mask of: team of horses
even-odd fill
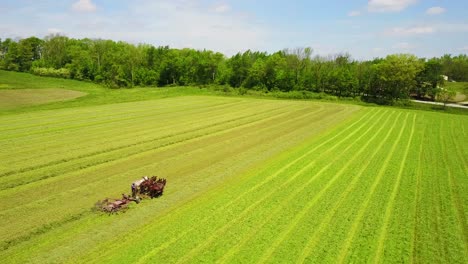
[[[150,197],[151,198],[155,198],[160,196],[163,194],[164,188],[166,184],[166,179],[162,178],[157,178],[155,175],[150,178],[145,177],[144,181],[139,184],[136,188],[132,187],[132,196],[135,197],[139,195],[146,195]]]
[[[130,196],[123,194],[121,199],[115,199],[107,198],[103,200],[96,203],[96,208],[101,211],[109,213],[109,214],[118,212],[126,209],[131,202],[139,203],[142,198],[156,198],[162,195],[166,184],[166,179],[153,176],[149,178],[145,176],[140,180],[135,182],[131,184],[132,195]]]

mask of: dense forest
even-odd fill
[[[341,97],[358,97],[382,103],[389,103],[412,96],[434,98],[441,89],[436,88],[444,82],[442,75],[448,76],[449,80],[468,81],[468,56],[464,54],[456,56],[446,55],[439,58],[424,59],[410,54],[396,54],[367,61],[356,61],[348,54],[340,54],[325,56],[314,55],[312,48],[303,48],[287,49],[273,53],[246,51],[228,58],[222,54],[208,50],[174,49],[167,46],[155,47],[147,44],[133,45],[129,43],[98,39],[75,39],[59,35],[51,35],[43,39],[32,37],[16,40],[8,39],[0,40],[0,69],[15,71],[30,72],[37,75],[86,80],[104,84],[113,88],[141,86],[196,85],[228,85],[235,88],[267,91],[305,91],[325,93]]]

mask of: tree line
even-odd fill
[[[120,41],[96,39],[75,39],[60,35],[50,35],[43,39],[32,37],[16,40],[8,39],[0,40],[0,68],[6,70],[28,72],[39,75],[91,81],[104,84],[114,88],[141,86],[228,85],[235,88],[250,89],[264,91],[305,91],[325,93],[341,97],[361,97],[367,100],[383,103],[389,103],[412,96],[435,98],[445,74],[450,80],[468,81],[468,56],[464,54],[456,56],[447,55],[437,58],[425,59],[409,54],[396,54],[365,61],[354,60],[349,54],[338,54],[326,56],[313,55],[313,50],[309,48],[286,49],[270,54],[266,52],[250,51],[240,52],[229,58],[220,53],[208,50],[176,49],[165,46],[156,47],[152,45],[144,44],[135,45]]]

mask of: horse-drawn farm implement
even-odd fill
[[[132,195],[130,196],[123,194],[121,199],[117,199],[107,198],[96,203],[95,206],[97,210],[108,213],[115,213],[126,210],[131,202],[139,203],[141,199],[148,198],[156,198],[162,195],[166,184],[166,179],[160,178],[159,179],[155,176],[149,178],[145,176],[141,180],[133,182],[131,186]]]

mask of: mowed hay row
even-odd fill
[[[237,181],[227,181],[209,192],[131,232],[124,232],[99,246],[82,258],[72,261],[108,263],[121,261],[143,263],[165,262],[172,263],[217,262],[223,263],[254,262],[276,263],[286,259],[291,262],[326,263],[363,261],[392,263],[411,262],[467,263],[468,255],[466,239],[467,163],[466,151],[458,144],[468,123],[466,117],[416,111],[369,109],[368,112],[341,128],[265,164],[259,168],[241,175]]]
[[[19,150],[17,158],[37,163],[41,163],[39,150],[47,149],[48,153],[57,155],[61,155],[62,160],[72,155],[75,150],[80,151],[84,148],[90,148],[89,152],[96,151],[96,144],[101,144],[109,148],[123,145],[122,139],[133,140],[133,144],[137,144],[143,138],[148,139],[166,136],[173,131],[181,131],[173,126],[183,126],[187,129],[188,125],[198,124],[199,128],[206,126],[206,121],[211,122],[213,115],[221,116],[226,119],[231,118],[229,109],[217,109],[217,111],[206,106],[200,116],[190,111],[181,111],[177,113],[167,113],[168,110],[162,113],[150,110],[144,113],[139,118],[126,118],[124,123],[121,118],[106,120],[104,124],[93,122],[88,124],[84,121],[79,124],[70,125],[65,123],[62,128],[47,130],[48,126],[43,126],[44,131],[42,133],[33,135],[23,135],[20,139],[6,140],[2,142],[5,146],[0,155],[5,156],[14,148]],[[74,147],[70,147],[69,141],[79,138],[80,144]],[[236,118],[242,117],[239,112],[234,114]],[[106,138],[102,137],[102,131],[106,131]],[[243,107],[231,108],[238,111]],[[63,148],[69,148],[64,154]],[[135,136],[140,139],[135,142]],[[106,151],[99,148],[99,152]],[[174,110],[179,108],[172,106]],[[16,163],[22,160],[15,160]],[[54,118],[53,115],[49,118]]]
[[[190,156],[202,155],[206,150],[210,150],[209,155],[204,155],[201,157],[214,163],[218,158],[210,157],[211,154],[219,155],[225,152],[229,154],[236,153],[237,149],[246,149],[251,147],[256,144],[261,143],[262,137],[257,137],[252,140],[239,141],[241,137],[247,139],[257,133],[261,133],[269,129],[274,129],[276,137],[286,133],[285,128],[289,129],[295,127],[291,127],[292,121],[298,122],[304,115],[299,115],[294,118],[283,119],[280,123],[279,120],[272,120],[267,123],[263,122],[248,128],[254,130],[247,133],[238,133],[242,130],[218,133],[217,135],[210,135],[210,139],[208,142],[203,139],[191,142],[189,146],[180,146],[165,150],[161,152],[147,153],[143,153],[132,158],[121,161],[114,162],[104,167],[108,171],[110,166],[120,170],[122,166],[129,165],[133,167],[142,167],[154,164],[151,160],[149,156],[154,156],[158,161],[158,166],[170,165],[185,157]],[[38,186],[30,185],[21,189],[25,195],[18,195],[13,199],[20,200],[24,203],[32,201],[30,192],[34,193],[38,187],[40,188],[52,191],[57,188],[65,182],[69,184],[73,181],[81,188],[83,184],[90,184],[91,181],[99,181],[108,180],[116,171],[111,171],[108,177],[102,178],[87,175],[84,177],[74,177],[70,180],[66,173],[45,183],[39,182]],[[179,173],[184,172],[184,168],[188,173],[194,165],[196,167],[200,160],[192,161],[185,162],[183,167],[177,169]],[[222,144],[226,144],[226,140],[235,140],[240,142],[230,148],[222,148]],[[98,170],[102,173],[109,173],[95,168],[89,168],[92,170]],[[312,119],[302,119],[301,122],[308,122]],[[315,112],[307,111],[302,111],[307,114],[312,114]],[[210,162],[203,162],[202,164],[210,165]],[[81,172],[72,172],[74,176]],[[324,117],[317,113],[316,117]],[[35,195],[35,200],[41,195]],[[261,128],[266,125],[266,128]]]
[[[278,112],[281,108],[264,110],[261,106],[254,112],[251,108],[247,109],[243,106],[238,108],[244,110],[216,116],[216,112],[207,111],[203,120],[199,119],[192,119],[184,113],[180,113],[183,119],[178,125],[171,125],[167,128],[164,122],[148,120],[132,127],[132,131],[127,133],[124,131],[120,133],[120,127],[116,125],[112,128],[102,129],[99,133],[106,131],[112,131],[112,134],[106,133],[106,138],[99,142],[99,138],[103,139],[102,135],[93,141],[86,139],[87,132],[85,127],[80,133],[75,133],[72,135],[57,135],[54,144],[60,144],[62,151],[57,152],[57,146],[53,147],[49,147],[47,143],[42,147],[30,150],[26,153],[20,154],[14,157],[5,155],[16,166],[7,166],[5,171],[2,176],[8,176],[15,174],[26,172],[32,172],[37,175],[33,170],[46,168],[52,165],[79,162],[81,167],[86,166],[86,163],[80,162],[86,158],[91,159],[96,163],[99,158],[105,155],[123,153],[125,157],[130,152],[129,149],[136,153],[186,139],[211,133],[215,131],[263,120],[269,118],[287,114],[298,108],[291,107],[286,111]],[[80,144],[70,146],[69,142],[75,138],[80,138]],[[47,156],[41,155],[42,152],[50,153]],[[145,128],[150,124],[151,128]],[[95,144],[88,144],[89,141]],[[144,136],[140,133],[146,133]],[[6,188],[9,186],[2,185]]]
[[[64,170],[62,174],[49,178],[7,189],[0,192],[1,199],[7,199],[10,206],[2,207],[1,218],[19,223],[1,230],[3,245],[10,250],[34,238],[46,237],[47,233],[59,227],[81,219],[100,218],[89,213],[89,209],[96,200],[128,190],[129,182],[134,179],[146,174],[158,174],[171,180],[173,188],[167,190],[168,196],[173,191],[172,203],[176,204],[196,195],[200,195],[206,190],[269,158],[338,123],[353,114],[358,108],[354,107],[326,104],[322,105],[306,102],[280,102],[280,106],[276,101],[276,107],[268,109],[271,114],[246,122],[219,128],[182,141],[117,159],[98,165],[89,166],[79,170]],[[256,113],[255,109],[265,110],[266,105],[271,105],[273,101],[263,100],[250,100],[250,111]],[[214,116],[208,125],[223,120],[223,116]],[[156,216],[158,211],[143,211],[143,216]],[[52,170],[61,163],[50,165]],[[101,131],[104,138],[107,131]],[[245,104],[239,108],[246,110]],[[15,177],[13,173],[5,177]],[[215,102],[218,98],[209,98]],[[239,109],[234,109],[240,113],[244,113]],[[170,208],[170,203],[163,206]],[[43,155],[47,155],[46,150]]]
[[[278,113],[274,111],[268,111],[270,116],[265,116],[266,113],[248,115],[226,120],[224,117],[219,117],[216,122],[205,126],[204,128],[190,129],[186,127],[180,128],[179,133],[173,132],[168,135],[163,134],[159,137],[149,139],[138,137],[138,140],[133,139],[133,143],[110,148],[104,148],[91,153],[86,153],[67,159],[60,159],[55,162],[50,162],[40,166],[23,168],[17,173],[9,173],[5,175],[0,179],[4,189],[13,187],[39,180],[56,176],[62,174],[67,171],[76,171],[76,169],[82,169],[87,167],[104,163],[121,158],[126,158],[130,155],[152,150],[211,134],[215,132],[220,133],[225,132],[232,128],[240,129],[244,126],[252,126],[253,124],[262,127],[264,122],[273,122],[277,124],[276,120],[289,120],[289,117],[299,118],[305,114],[309,115],[316,110],[309,108],[304,108],[297,110],[290,108],[288,112]],[[321,109],[318,106],[317,110]],[[120,140],[117,144],[121,143]]]

